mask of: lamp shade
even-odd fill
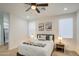
[[[62,40],[62,37],[58,37],[58,40]]]

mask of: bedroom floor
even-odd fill
[[[75,51],[64,51],[64,53],[59,51],[54,51],[52,55],[53,56],[79,56]]]
[[[0,46],[0,56],[16,56],[17,50],[19,49],[8,50],[7,51],[6,46]],[[78,54],[76,52],[72,51],[66,51],[63,53],[64,52],[54,51],[52,55],[53,56],[78,56]]]

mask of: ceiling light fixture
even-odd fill
[[[68,8],[64,8],[65,11],[69,9]]]
[[[35,7],[37,6],[33,5],[30,7],[35,10],[37,8]]]

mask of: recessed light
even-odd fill
[[[69,9],[68,8],[64,8],[65,11]]]

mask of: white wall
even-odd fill
[[[10,14],[10,26],[9,39],[9,49],[17,48],[16,47],[25,39],[26,39],[27,34],[26,36],[27,33],[26,30],[27,32],[26,25],[27,27],[26,20],[21,19],[21,18],[14,15],[15,14]]]
[[[55,21],[53,17],[47,17],[45,18],[41,18],[37,20],[36,25],[36,29],[37,33],[42,34],[51,34],[55,32],[54,30],[55,28]],[[52,27],[53,27],[51,31],[46,31],[44,28],[44,31],[39,31],[38,26],[40,23],[44,23],[44,25],[48,22],[52,22]]]
[[[58,30],[59,26],[58,23],[59,19],[65,17],[63,18],[68,17],[73,17],[73,23],[74,21],[73,26],[73,38],[63,38],[63,42],[65,45],[65,49],[68,50],[75,50],[76,48],[76,28],[75,30],[76,26],[76,20],[75,22],[76,18],[76,17],[75,13],[70,13],[72,14],[65,14],[57,16],[51,16],[38,18],[36,28],[38,34],[40,33],[44,33],[48,34],[47,33],[56,35],[55,36],[55,43],[57,43],[59,41],[57,40],[59,35],[58,36],[59,32]],[[50,22],[51,20],[52,24],[52,31],[38,31],[38,25],[39,23],[43,23]]]

